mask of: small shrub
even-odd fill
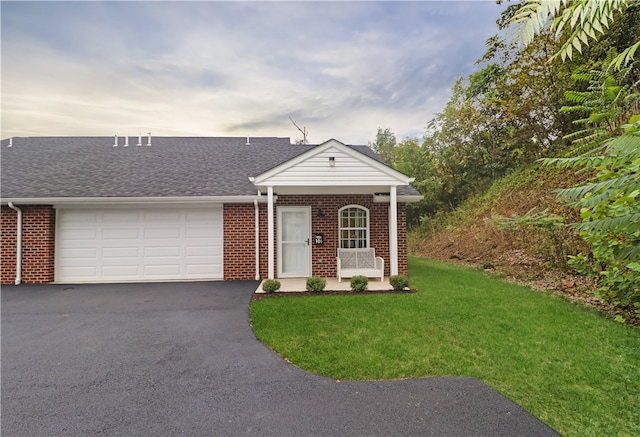
[[[409,286],[409,280],[406,276],[402,275],[394,275],[389,278],[390,283],[394,290],[399,291],[400,291]]]
[[[262,288],[265,293],[272,293],[277,291],[280,289],[281,285],[280,281],[273,279],[269,279],[265,281],[264,280],[262,287]]]
[[[368,278],[364,276],[355,276],[351,278],[350,284],[352,291],[358,292],[362,292],[367,290],[368,286]]]
[[[308,278],[306,282],[306,290],[312,292],[323,292],[326,286],[326,279],[322,278],[323,277],[313,276],[315,277]]]

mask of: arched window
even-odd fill
[[[354,205],[350,205],[344,207],[339,210],[339,248],[369,248],[369,212],[366,208]]]

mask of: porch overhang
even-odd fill
[[[332,139],[257,176],[249,178],[259,191],[267,193],[268,215],[268,278],[275,279],[274,206],[276,195],[353,194],[370,194],[376,202],[389,202],[389,229],[390,271],[391,275],[398,275],[397,203],[402,202],[415,202],[421,200],[422,196],[416,195],[414,190],[405,197],[402,192],[414,180],[379,161],[336,140]]]

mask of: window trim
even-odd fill
[[[343,248],[341,245],[342,237],[341,239],[342,229],[352,229],[349,227],[343,228],[342,223],[342,214],[344,210],[351,209],[357,209],[361,210],[365,212],[366,220],[366,228],[359,227],[354,229],[365,229],[366,233],[366,237],[365,241],[366,245],[366,249],[371,247],[370,237],[371,233],[370,220],[370,210],[364,206],[355,204],[351,204],[341,207],[338,211],[338,248]]]

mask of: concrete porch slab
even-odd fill
[[[278,279],[281,283],[281,289],[277,292],[302,292],[306,291],[306,278],[289,278],[285,279]],[[327,291],[351,291],[350,278],[344,278],[341,283],[335,278],[326,278],[327,282],[325,289]],[[385,278],[383,282],[378,279],[370,278],[368,285],[368,291],[389,291],[393,289],[389,282],[388,278]],[[264,293],[262,286],[262,280],[255,292],[260,294]]]

